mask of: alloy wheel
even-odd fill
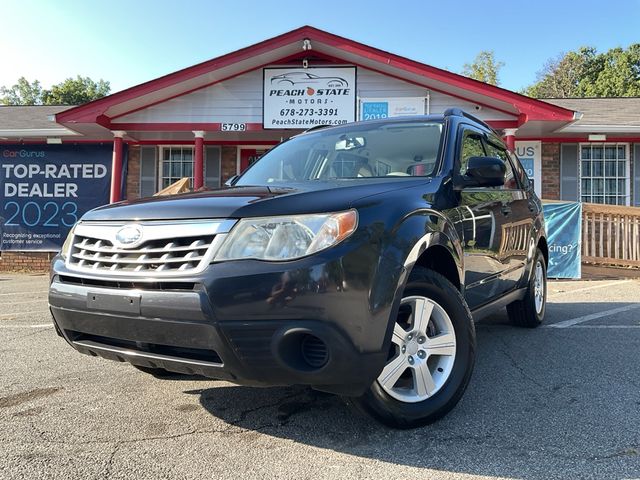
[[[545,289],[544,272],[542,264],[540,261],[537,261],[535,266],[534,289],[534,296],[536,313],[539,314],[541,313],[544,305],[545,295]]]
[[[444,309],[434,300],[421,296],[409,296],[402,299],[397,320],[394,327],[389,358],[377,380],[381,387],[392,397],[402,402],[413,403],[419,402],[431,397],[441,389],[451,374],[456,354],[456,337],[452,321]]]

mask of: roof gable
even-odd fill
[[[213,59],[68,110],[56,115],[56,120],[63,124],[86,123],[100,123],[108,129],[111,119],[218,83],[264,66],[300,59],[311,54],[330,61],[352,64],[420,85],[426,88],[503,111],[520,117],[521,121],[534,120],[572,121],[574,117],[573,111],[534,99],[497,87],[377,49],[309,26],[305,26],[228,54]],[[311,40],[312,51],[303,51],[302,46],[305,39]]]

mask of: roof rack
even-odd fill
[[[468,113],[460,108],[455,107],[453,108],[449,108],[445,110],[444,115],[445,117],[450,116],[460,116],[465,117],[478,123],[484,126],[493,132],[494,129],[484,121]]]

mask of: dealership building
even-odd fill
[[[640,98],[533,99],[511,91],[477,81],[307,26],[83,105],[72,107],[28,106],[24,107],[0,106],[0,178],[2,195],[0,269],[45,267],[53,252],[59,248],[70,226],[85,210],[104,203],[152,195],[182,177],[190,177],[193,188],[217,188],[233,175],[239,174],[264,152],[284,140],[311,127],[397,116],[437,114],[456,106],[480,118],[501,133],[508,146],[518,154],[541,198],[634,206],[640,206]]]

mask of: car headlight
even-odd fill
[[[69,232],[68,236],[63,244],[61,249],[60,254],[62,258],[67,259],[70,254],[70,250],[71,252],[73,238],[76,225],[74,225]]]
[[[215,261],[252,258],[256,259],[274,261],[290,260],[306,256],[328,248],[337,244],[352,234],[357,226],[358,217],[356,209],[337,213],[300,215],[262,218],[249,218],[240,220],[234,227],[215,256]]]

